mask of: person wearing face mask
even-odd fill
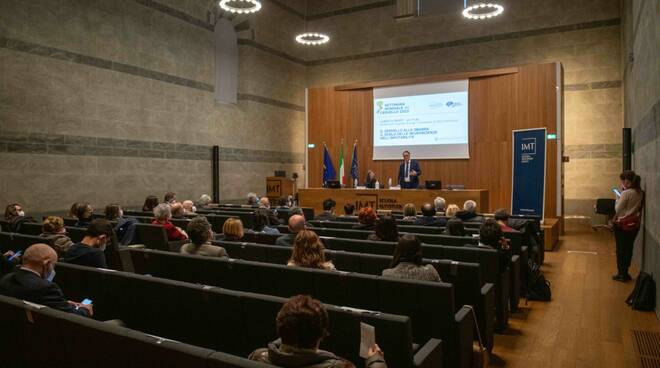
[[[14,232],[14,233],[19,232],[20,228],[23,223],[30,222],[37,222],[34,218],[26,215],[21,205],[17,203],[14,203],[7,206],[5,212],[5,219],[9,224],[9,229],[3,229],[3,231]]]
[[[57,261],[57,254],[48,244],[37,243],[28,247],[24,254],[22,266],[7,275],[0,280],[0,294],[32,302],[62,311],[90,317],[94,314],[92,305],[84,305],[66,300],[60,287],[52,281],[55,275],[54,265]]]
[[[63,257],[62,261],[68,263],[91,267],[102,268],[107,268],[107,262],[104,252],[107,244],[111,243],[111,238],[113,234],[113,230],[110,222],[104,219],[95,219],[90,224],[87,229],[84,237],[81,242],[73,245],[69,248]]]
[[[123,210],[119,204],[110,204],[105,207],[104,215],[106,220],[116,223],[114,230],[119,243],[123,245],[131,245],[135,237],[135,230],[138,220],[133,217],[124,217]]]

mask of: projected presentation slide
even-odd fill
[[[374,89],[374,128],[374,159],[401,159],[401,151],[410,150],[413,157],[420,159],[442,159],[469,158],[468,131],[468,80],[454,81]]]

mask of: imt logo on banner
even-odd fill
[[[512,214],[521,215],[531,215],[543,217],[544,202],[545,194],[545,167],[546,145],[546,128],[535,129],[517,130],[513,131],[512,154],[512,174],[513,178],[512,183]]]

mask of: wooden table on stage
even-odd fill
[[[489,212],[489,195],[488,190],[479,189],[471,190],[428,190],[424,189],[410,190],[364,189],[343,189],[310,188],[298,190],[299,202],[302,207],[313,207],[317,214],[321,212],[323,199],[331,198],[337,202],[335,214],[344,214],[343,206],[347,203],[353,203],[357,209],[364,207],[371,207],[378,210],[394,210],[401,211],[406,203],[414,203],[419,211],[422,204],[428,202],[432,203],[436,197],[443,197],[446,201],[446,205],[455,204],[462,208],[464,202],[469,199],[477,201],[477,212]]]

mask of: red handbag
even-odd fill
[[[627,216],[618,219],[617,224],[620,229],[624,231],[633,231],[639,229],[641,223],[641,219],[639,213],[634,213]]]

